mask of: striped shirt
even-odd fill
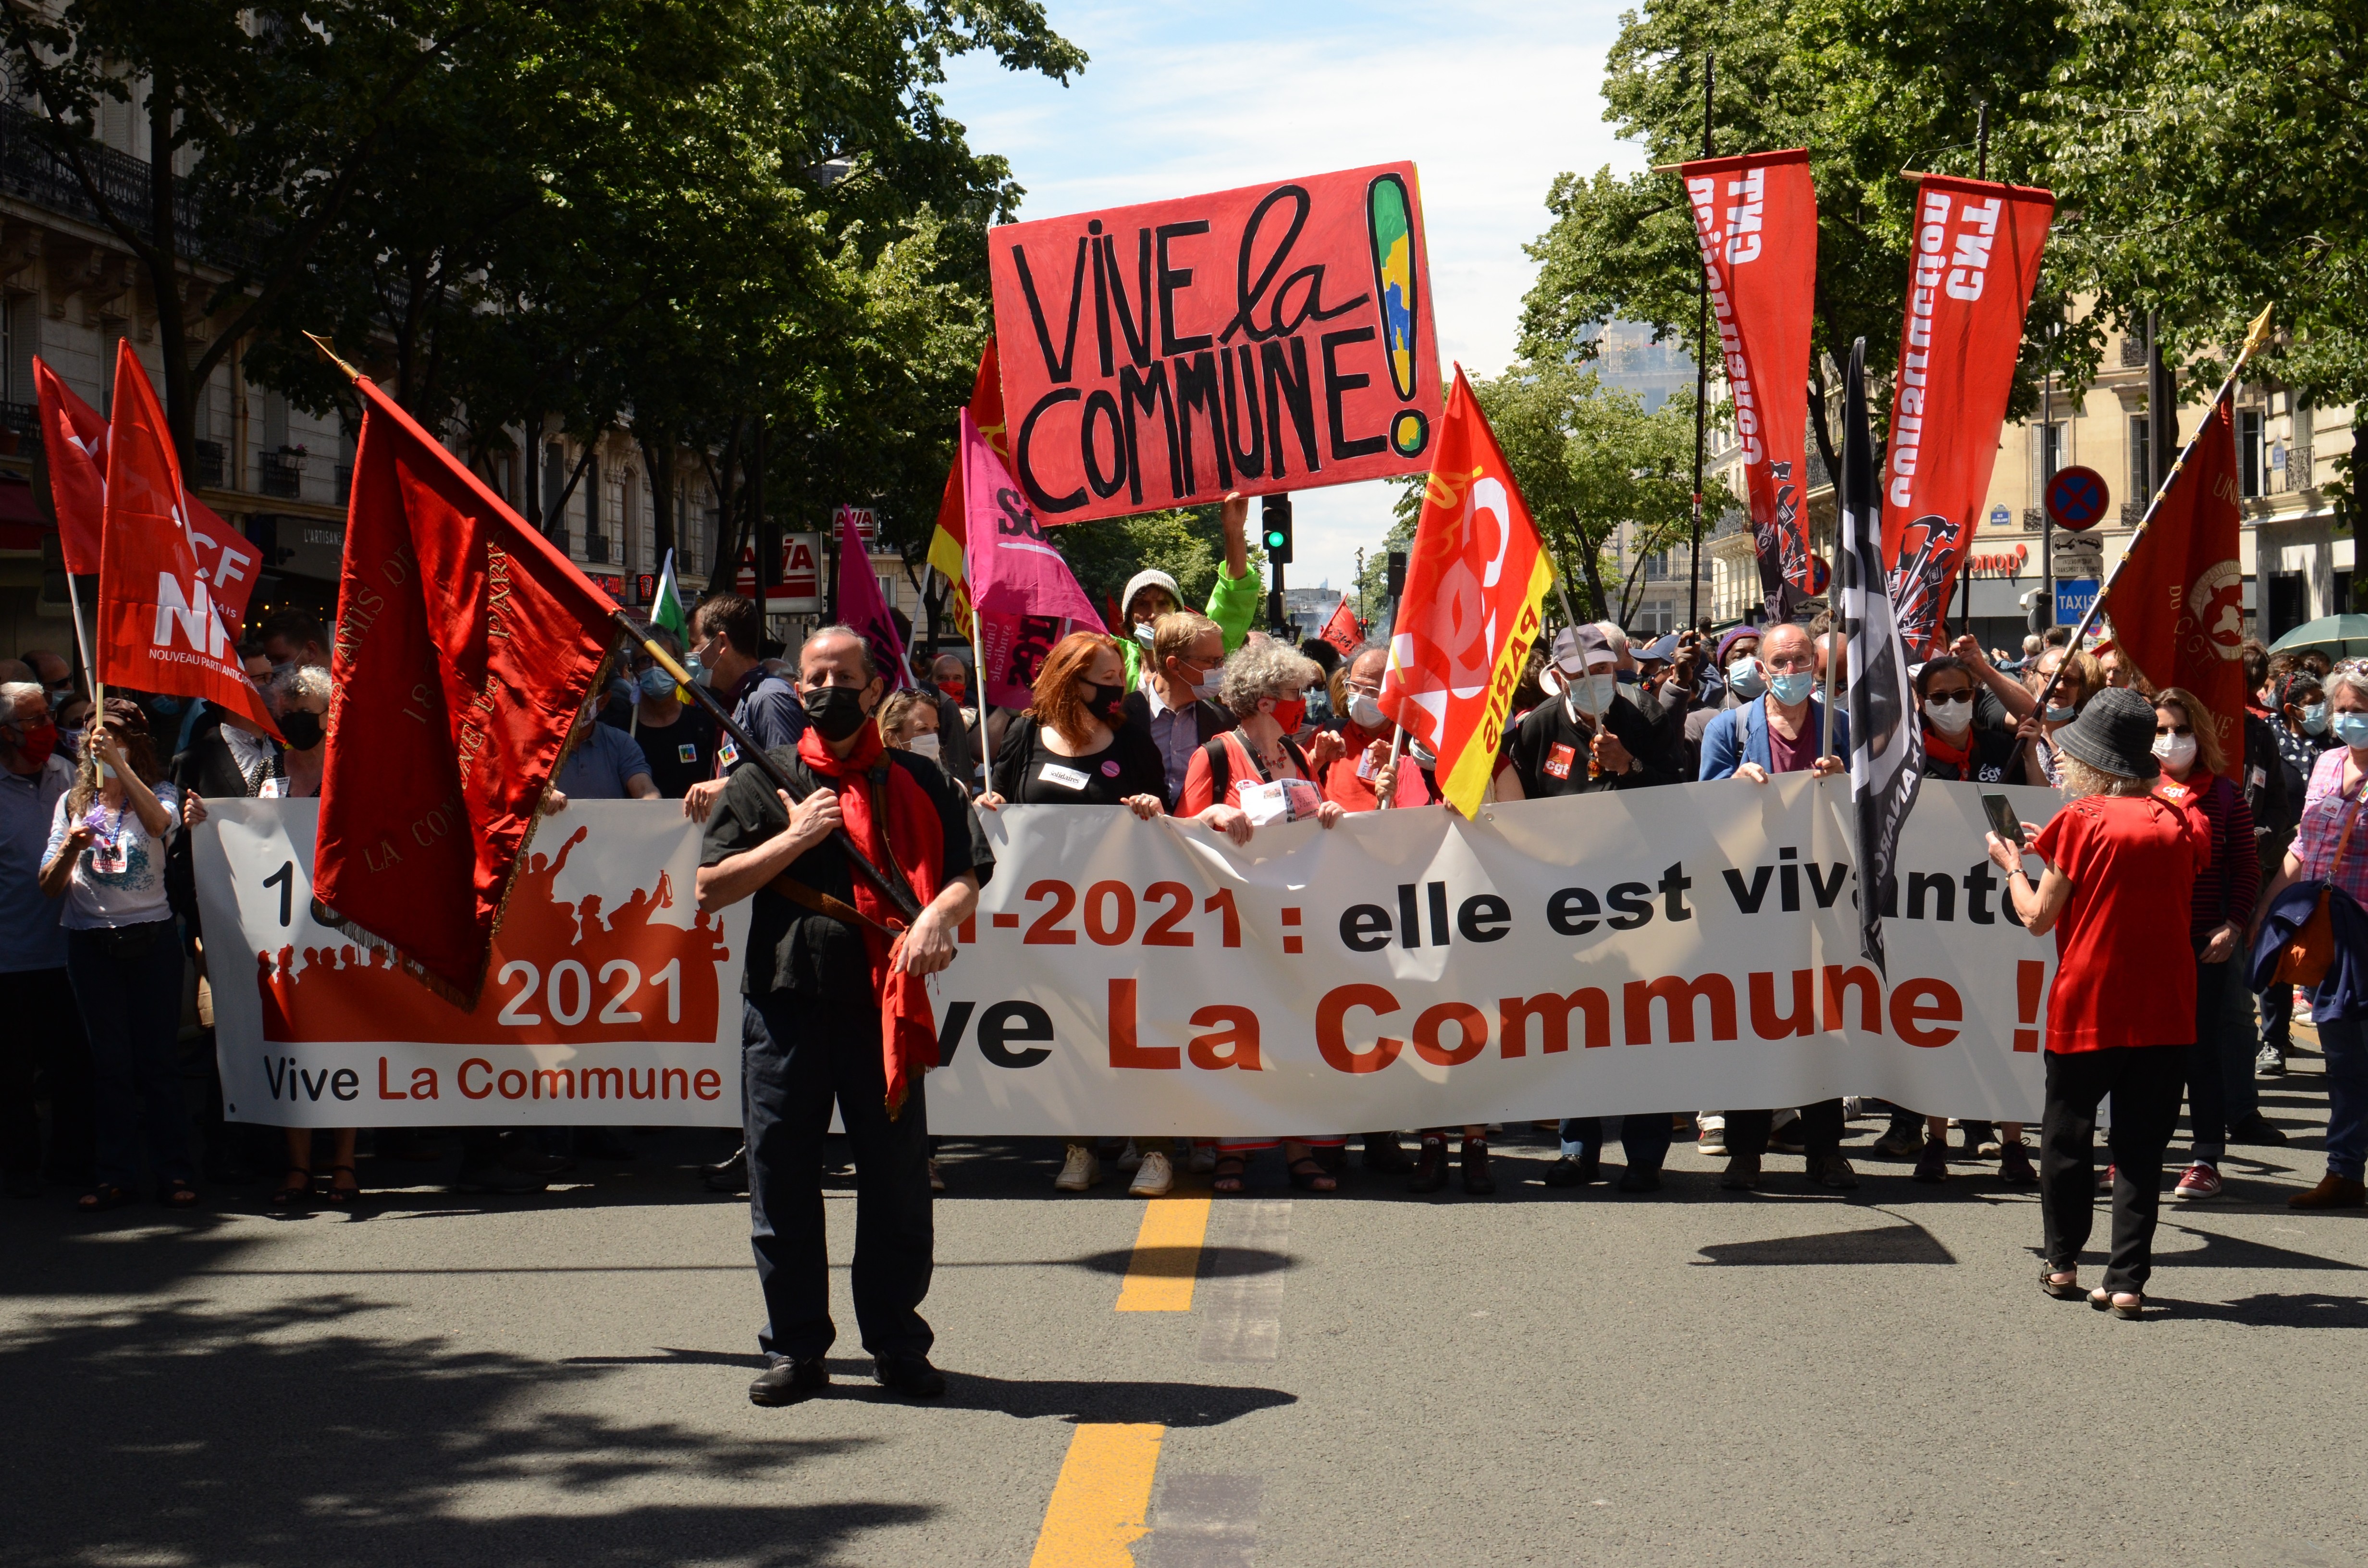
[[[2351,752],[2340,744],[2322,754],[2312,769],[2299,828],[2291,853],[2299,863],[2302,880],[2328,881],[2343,829],[2347,805],[2355,810],[2368,796],[2368,784],[2354,791],[2349,803],[2341,794],[2344,769]],[[2353,827],[2354,842],[2345,855],[2336,884],[2364,904],[2368,904],[2368,827]]]
[[[2182,784],[2163,777],[2154,791],[2158,797],[2181,805],[2199,816],[2209,829],[2212,855],[2209,865],[2197,876],[2191,902],[2191,936],[2199,941],[2226,922],[2234,922],[2242,930],[2250,926],[2260,887],[2260,876],[2250,811],[2232,779],[2197,770]]]

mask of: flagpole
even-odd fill
[[[2073,632],[2066,658],[2037,696],[2037,709],[2043,712],[2069,663],[2068,652],[2077,651],[2099,618],[2116,581],[2134,557],[2174,482],[2192,458],[2212,421],[2208,416],[2181,448],[2177,459],[2161,480],[2123,553]],[[2274,305],[2272,301],[2250,324],[2247,338],[2212,401],[2214,410],[2230,398],[2244,367],[2268,335]],[[2153,411],[2153,417],[2159,419],[2164,411]],[[2168,411],[2175,421],[2176,408]]]
[[[1700,625],[1701,551],[1703,502],[1703,475],[1706,455],[1706,415],[1709,318],[1707,263],[1698,282],[1697,362],[1697,396],[1692,486],[1688,631]],[[1714,75],[1714,51],[1705,51],[1702,158],[1713,157],[1713,93]]]
[[[74,574],[69,570],[64,574],[76,642],[81,653],[86,677],[93,690],[95,710],[103,707],[103,693],[91,651]]]

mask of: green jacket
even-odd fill
[[[1250,570],[1236,577],[1229,577],[1222,562],[1205,614],[1220,627],[1228,655],[1244,642],[1265,596],[1259,574]],[[1141,684],[1143,647],[1131,633],[1120,636],[1126,685],[1131,691]]]

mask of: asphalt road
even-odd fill
[[[1861,1153],[1858,1193],[1808,1193],[1782,1155],[1761,1195],[1717,1193],[1713,1165],[1681,1144],[1658,1198],[1543,1188],[1544,1138],[1501,1143],[1497,1199],[1418,1198],[1354,1171],[1336,1196],[1292,1194],[1269,1154],[1247,1199],[1132,1201],[1115,1180],[1082,1198],[1051,1193],[1057,1145],[950,1145],[930,1315],[951,1392],[934,1407],[876,1398],[841,1289],[834,1396],[784,1410],[748,1405],[758,1309],[740,1205],[698,1195],[685,1167],[708,1154],[708,1135],[647,1134],[632,1164],[588,1164],[578,1186],[539,1200],[457,1199],[424,1185],[381,1194],[362,1214],[271,1215],[254,1192],[223,1192],[193,1218],[135,1208],[87,1223],[53,1200],[0,1209],[0,1565],[836,1564],[1834,1563],[2331,1564],[2361,1561],[2368,1463],[2356,1422],[2368,1353],[2363,1214],[2296,1216],[2282,1200],[2319,1173],[2317,1060],[2305,1056],[2264,1104],[2294,1142],[2230,1160],[2228,1199],[2166,1212],[2152,1322],[2127,1324],[2036,1291],[2036,1203],[1969,1160],[1936,1189]],[[412,1184],[433,1170],[366,1161],[364,1181]],[[846,1261],[853,1198],[830,1200],[835,1258]]]

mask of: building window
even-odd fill
[[[2237,410],[2237,434],[2240,494],[2248,499],[2263,494],[2264,463],[2263,438],[2264,415],[2260,409]]]
[[[2132,415],[2128,421],[2129,482],[2128,499],[2142,506],[2151,498],[2154,488],[2151,445],[2151,420],[2146,415]]]
[[[2068,422],[2056,421],[2032,426],[2033,479],[2032,506],[2044,508],[2046,483],[2069,461],[2070,428]]]
[[[568,544],[565,514],[559,507],[560,498],[567,481],[567,466],[564,444],[554,441],[545,443],[542,483],[539,500],[541,515],[532,519],[538,528],[545,528],[556,517],[558,525],[555,540],[564,551]]]
[[[582,479],[585,532],[585,556],[588,562],[605,563],[609,560],[609,542],[602,531],[601,484],[600,465],[597,455],[586,460]]]

